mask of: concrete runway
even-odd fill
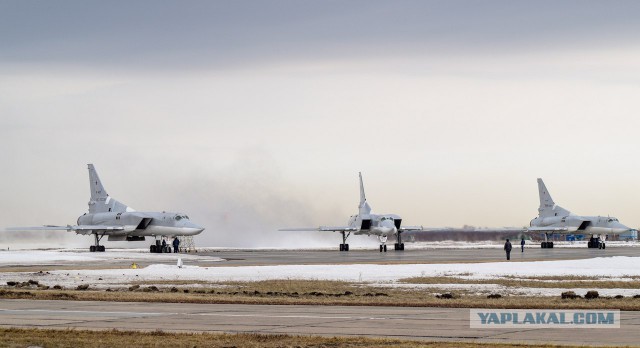
[[[309,264],[338,264],[361,263],[456,263],[505,261],[505,252],[501,249],[412,249],[409,243],[404,251],[389,250],[385,253],[381,253],[377,250],[353,250],[346,252],[327,250],[227,250],[198,252],[198,255],[203,255],[219,257],[227,261],[207,265],[211,266],[243,266],[266,265]],[[531,245],[521,252],[519,246],[511,252],[511,261],[533,261],[583,259],[598,257],[617,256],[640,256],[640,248],[634,247],[610,247],[604,250],[583,248],[565,248],[543,249],[538,245]]]
[[[621,312],[621,328],[614,329],[469,329],[469,309],[449,308],[327,306],[286,306],[203,304],[128,303],[114,302],[0,300],[0,325],[6,327],[100,329],[144,330],[148,331],[157,330],[183,332],[232,332],[277,333],[332,336],[362,336],[434,341],[452,341],[541,344],[604,345],[638,345],[638,333],[640,329],[640,312]]]
[[[341,252],[337,250],[267,250],[245,249],[201,250],[196,253],[188,253],[198,258],[185,261],[190,265],[206,267],[237,266],[284,265],[335,264],[395,264],[499,262],[505,261],[505,252],[498,248],[489,248],[449,249],[445,248],[429,249],[412,249],[408,243],[405,251],[389,250],[386,254],[375,250],[352,250],[348,252]],[[86,269],[127,268],[135,261],[141,268],[153,264],[175,264],[175,254],[157,254],[158,258],[151,260],[136,252],[131,252],[126,259],[113,258],[106,261],[84,261],[80,263],[69,261],[59,261],[43,264],[23,264],[1,265],[0,272],[13,271],[18,267],[26,271],[54,270],[59,269]],[[620,256],[640,256],[640,248],[623,246],[609,247],[605,250],[582,248],[565,248],[543,249],[536,245],[529,245],[523,254],[519,249],[513,249],[510,262],[529,261],[585,259],[597,257]],[[225,260],[220,262],[211,262],[211,257],[218,257]],[[108,250],[100,256],[109,256]]]

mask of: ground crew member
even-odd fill
[[[172,244],[173,244],[174,252],[174,253],[178,253],[179,246],[180,242],[178,238],[176,237],[175,237]]]
[[[507,260],[510,260],[510,253],[512,249],[512,246],[509,240],[510,239],[506,239],[506,242],[504,246],[504,249],[506,253],[506,256]]]
[[[521,242],[521,252],[524,252],[525,241],[524,237],[522,237]]]

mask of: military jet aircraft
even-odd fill
[[[614,217],[594,216],[579,216],[555,204],[546,187],[542,179],[538,178],[537,180],[539,192],[540,205],[538,209],[539,215],[530,221],[530,227],[526,230],[529,232],[544,232],[545,236],[545,241],[541,243],[541,248],[553,248],[553,242],[548,240],[549,236],[555,233],[562,234],[584,233],[592,235],[588,243],[588,248],[594,248],[605,249],[607,235],[616,235],[631,231],[632,229],[620,223],[618,219]]]
[[[109,241],[144,241],[146,236],[155,237],[155,244],[150,246],[150,252],[169,252],[168,247],[162,248],[159,237],[191,236],[200,234],[204,228],[191,222],[188,216],[182,213],[160,212],[138,212],[109,196],[103,186],[93,164],[88,164],[91,196],[88,203],[89,211],[78,218],[77,225],[57,226],[49,225],[38,227],[15,227],[8,230],[64,230],[84,235],[94,235],[95,244],[89,247],[91,252],[105,252],[105,246],[99,244],[102,238],[107,235]]]
[[[325,231],[340,232],[342,236],[342,243],[339,247],[340,251],[349,251],[349,244],[347,244],[347,240],[351,233],[355,235],[374,235],[378,237],[380,242],[380,252],[386,252],[387,248],[386,241],[390,235],[396,235],[397,240],[394,246],[394,250],[404,250],[404,245],[401,234],[406,231],[418,231],[423,230],[422,226],[401,226],[402,219],[399,215],[393,214],[373,214],[370,206],[367,202],[361,173],[359,173],[360,187],[360,201],[357,214],[350,217],[346,226],[322,226],[315,228],[294,228],[280,229],[280,231]]]

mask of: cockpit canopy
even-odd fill
[[[177,221],[179,221],[183,219],[189,220],[189,217],[186,215],[177,215],[173,218]]]
[[[617,218],[611,217],[609,219],[608,217],[608,222],[619,222],[619,220]]]

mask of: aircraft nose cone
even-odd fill
[[[393,223],[392,221],[383,221],[380,227],[380,231],[384,234],[393,234],[397,233],[397,229]]]
[[[205,228],[191,222],[186,222],[184,227],[188,229],[189,229],[190,234],[194,234],[193,235],[201,233]]]
[[[612,232],[617,233],[623,233],[631,230],[632,229],[620,223],[618,223],[614,225],[612,229]]]

